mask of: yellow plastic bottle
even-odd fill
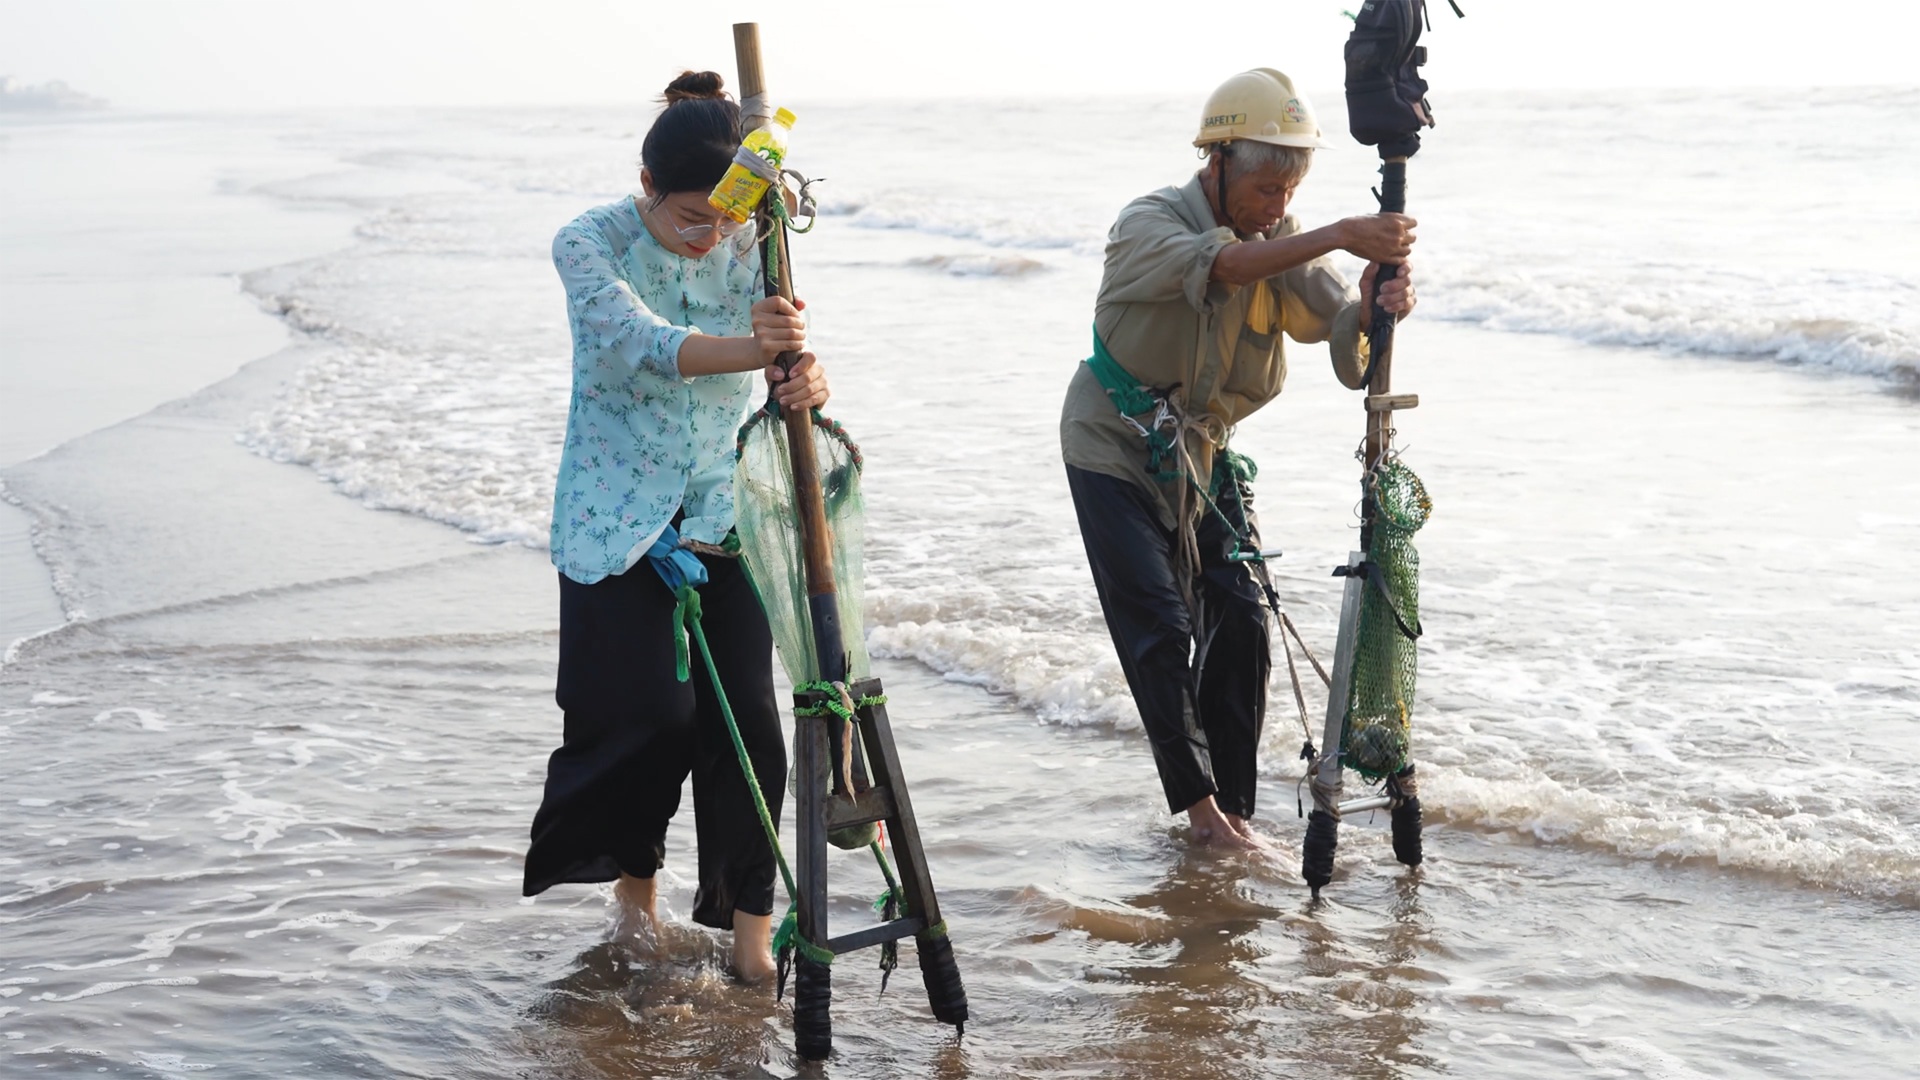
[[[747,222],[773,182],[737,161],[730,167],[710,196],[709,203],[738,222]],[[771,124],[747,134],[742,149],[763,160],[770,171],[776,174],[785,158],[791,128],[797,117],[788,110],[783,108],[776,111]]]

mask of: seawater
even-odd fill
[[[882,666],[978,1019],[959,1043],[925,1019],[910,963],[878,1000],[856,957],[837,968],[840,1075],[1531,1075],[1887,1075],[1920,1022],[1910,938],[1920,917],[1919,634],[1915,373],[1920,370],[1920,222],[1889,214],[1920,151],[1884,136],[1920,105],[1920,90],[1816,91],[1789,105],[1746,92],[1459,96],[1411,167],[1422,310],[1404,329],[1396,385],[1422,394],[1400,441],[1437,501],[1423,550],[1422,704],[1416,728],[1432,861],[1416,876],[1394,866],[1378,826],[1350,824],[1328,903],[1311,907],[1296,880],[1299,723],[1282,673],[1270,702],[1260,825],[1282,849],[1273,867],[1189,854],[1165,810],[1086,575],[1056,456],[1057,401],[1086,344],[1104,229],[1127,199],[1190,171],[1188,102],[930,103],[905,113],[808,103],[793,162],[823,182],[820,228],[794,242],[798,283],[845,422],[869,460],[868,644]],[[779,1075],[793,1071],[781,1007],[725,985],[714,940],[681,922],[648,964],[598,943],[604,898],[586,887],[518,901],[518,855],[559,719],[551,704],[551,582],[542,551],[567,389],[564,307],[545,252],[557,225],[633,188],[642,112],[556,111],[290,115],[267,124],[279,158],[327,164],[250,180],[234,195],[354,215],[349,244],[242,274],[243,298],[291,326],[299,344],[198,395],[5,472],[76,622],[17,646],[0,676],[0,805],[17,825],[0,845],[0,1050],[56,1071],[346,1075]],[[1288,392],[1235,435],[1260,464],[1259,507],[1287,605],[1310,642],[1329,654],[1339,585],[1326,574],[1353,542],[1359,409],[1328,377],[1321,346],[1292,346]],[[1296,207],[1309,225],[1368,209],[1372,159],[1346,144],[1322,153]],[[691,830],[675,829],[668,904],[686,910]],[[838,926],[860,917],[864,870],[839,862]],[[923,127],[956,148],[939,163],[902,154]]]

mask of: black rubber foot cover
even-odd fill
[[[931,1008],[936,1019],[962,1030],[969,1014],[967,998],[954,957],[951,942],[947,935],[916,935],[917,953]]]
[[[1310,813],[1307,833],[1303,847],[1302,866],[1303,877],[1315,893],[1330,882],[1331,878],[1337,841],[1338,820],[1323,810],[1317,809]]]
[[[797,1052],[804,1060],[817,1061],[826,1059],[830,1055],[832,1038],[830,1012],[831,996],[831,967],[799,956],[796,961],[796,970],[793,1013]]]
[[[1422,843],[1422,815],[1419,797],[1412,797],[1393,810],[1391,816],[1391,826],[1393,847],[1397,860],[1408,867],[1419,866],[1423,860]]]

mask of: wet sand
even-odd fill
[[[346,244],[355,218],[335,207],[286,208],[245,191],[260,179],[314,168],[314,159],[261,138],[272,122],[114,116],[98,124],[62,118],[41,122],[13,117],[0,135],[0,266],[0,387],[0,469],[193,392],[288,343],[289,329],[239,288],[243,270]],[[0,481],[0,647],[63,622],[66,614],[31,541],[31,517],[13,505]],[[128,187],[129,176],[139,176],[137,195]]]

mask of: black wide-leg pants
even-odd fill
[[[699,882],[692,917],[702,925],[731,930],[734,909],[755,915],[772,914],[776,866],[699,649],[690,639],[690,679],[681,683],[675,674],[675,597],[645,561],[626,572],[586,586],[560,576],[560,652],[556,699],[564,714],[564,743],[550,757],[543,801],[534,819],[523,890],[529,897],[562,882],[607,882],[621,874],[651,878],[664,860],[666,826],[678,808],[683,782],[692,774]],[[744,571],[735,559],[702,556],[710,581],[700,589],[703,631],[776,826],[786,789],[786,750],[774,688],[771,632]]]
[[[1123,479],[1067,465],[1068,482],[1101,605],[1128,684],[1139,709],[1171,812],[1178,813],[1211,794],[1223,812],[1250,818],[1255,810],[1258,750],[1271,662],[1269,623],[1255,564],[1228,561],[1235,536],[1208,511],[1196,527],[1201,564],[1192,591],[1197,612],[1189,609],[1176,575],[1176,534],[1160,525],[1149,493]],[[1250,487],[1236,481],[1223,484],[1216,504],[1259,545]]]

